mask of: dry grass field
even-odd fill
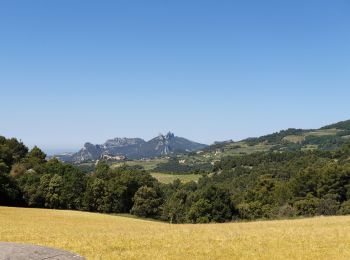
[[[60,248],[76,252],[84,256],[88,259],[350,259],[350,217],[325,217],[295,220],[265,221],[246,223],[213,224],[199,225],[176,225],[117,216],[82,212],[0,207],[0,241],[23,242]]]
[[[164,173],[152,172],[151,175],[159,181],[159,182],[167,184],[171,183],[175,180],[178,179],[182,182],[185,183],[192,181],[193,181],[197,182],[201,176],[202,175],[196,174],[172,174]]]
[[[119,162],[113,163],[111,167],[114,168],[120,167],[124,165],[133,166],[141,166],[147,171],[151,171],[155,169],[159,163],[164,163],[168,161],[168,159],[164,158],[154,158],[156,159],[144,160],[135,160],[131,161]]]

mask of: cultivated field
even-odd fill
[[[197,182],[201,176],[200,174],[177,174],[161,173],[153,172],[150,174],[160,182],[165,184],[172,183],[174,180],[179,179],[182,183],[186,183],[188,182],[193,181]]]
[[[156,158],[158,159],[154,159],[145,161],[140,160],[130,161],[118,163],[113,163],[111,167],[114,168],[120,167],[125,164],[129,166],[141,166],[146,170],[150,172],[152,176],[156,178],[159,182],[169,184],[167,183],[171,183],[175,180],[178,179],[182,182],[184,183],[192,181],[198,181],[198,180],[201,176],[202,175],[194,174],[175,174],[165,173],[155,172],[153,171],[157,166],[159,163],[163,163],[168,161],[168,159],[164,158]]]
[[[283,138],[283,140],[296,143],[300,143],[300,142],[304,141],[307,136],[318,136],[316,137],[325,136],[334,136],[338,133],[342,131],[334,128],[331,129],[327,129],[317,130],[309,132],[307,132],[301,135],[290,135]]]
[[[163,163],[168,161],[168,159],[164,158],[155,158],[157,159],[143,160],[125,161],[126,162],[113,163],[111,167],[114,168],[116,168],[126,164],[126,165],[131,166],[141,166],[147,171],[151,171],[156,168],[159,163]]]
[[[76,252],[90,259],[350,259],[350,217],[324,217],[308,219],[275,221],[268,221],[244,223],[192,225],[176,225],[117,216],[81,212],[0,207],[0,240],[5,241],[30,243],[60,248]]]

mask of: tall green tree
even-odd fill
[[[133,198],[134,205],[133,206],[131,210],[131,213],[137,216],[144,217],[158,217],[160,214],[161,210],[160,206],[162,205],[162,199],[161,197],[154,188],[145,186],[141,186],[135,194]]]

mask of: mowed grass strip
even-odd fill
[[[109,215],[83,212],[0,207],[0,240],[5,241],[29,243],[59,248],[72,251],[82,255],[89,259],[350,259],[350,217],[323,217],[307,219],[240,223],[194,225],[176,225]]]

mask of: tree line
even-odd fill
[[[92,171],[87,173],[75,166],[61,162],[54,158],[48,160],[45,154],[37,146],[30,150],[21,142],[14,138],[8,139],[0,136],[0,205],[79,210],[85,211],[111,213],[128,213],[141,217],[153,218],[174,223],[204,223],[243,220],[285,218],[303,216],[350,214],[350,145],[345,145],[336,151],[327,151],[269,152],[238,156],[226,157],[214,165],[214,173],[209,175],[205,174],[197,182],[181,183],[178,179],[170,184],[162,184],[141,168],[125,166],[114,168],[101,160]]]

